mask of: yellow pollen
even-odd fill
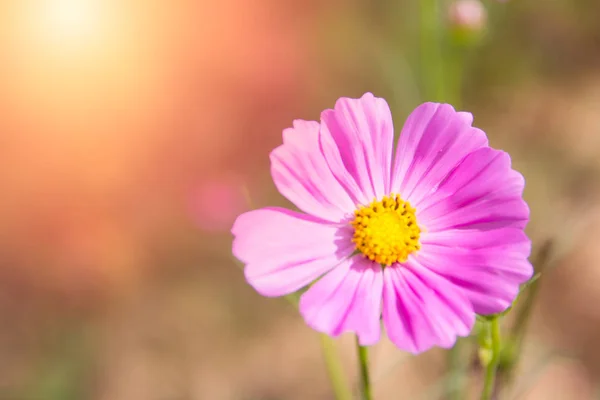
[[[411,207],[409,203],[402,200],[400,195],[384,196],[381,201],[374,201],[370,205],[362,207],[355,211],[355,217],[351,224],[354,228],[354,233],[352,242],[356,244],[356,248],[367,258],[384,266],[389,266],[396,262],[405,262],[410,254],[420,249],[419,237],[421,232],[416,220],[415,209]]]

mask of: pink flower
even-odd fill
[[[216,232],[227,232],[235,218],[239,213],[248,210],[246,203],[242,196],[242,190],[244,182],[241,178],[232,174],[227,175],[222,175],[217,178],[210,178],[203,181],[199,187],[193,193],[190,204],[191,213],[200,228],[207,231]]]
[[[480,31],[485,27],[487,20],[487,12],[482,3],[478,0],[455,0],[450,6],[448,12],[448,17],[450,22],[453,27],[464,29],[471,31]]]
[[[359,99],[340,98],[332,110],[324,110],[320,122],[296,120],[283,134],[283,144],[271,153],[272,176],[279,191],[305,213],[278,208],[264,208],[239,215],[232,229],[234,255],[245,263],[245,278],[260,294],[271,297],[292,293],[316,281],[301,297],[299,309],[307,324],[316,330],[334,336],[353,331],[363,346],[379,341],[381,317],[388,336],[400,349],[418,353],[435,346],[452,347],[457,337],[469,335],[477,314],[493,314],[505,310],[515,298],[522,283],[531,277],[533,270],[527,259],[530,253],[530,241],[523,231],[529,217],[529,209],[522,197],[524,177],[512,169],[509,154],[490,148],[484,132],[472,126],[472,114],[456,111],[448,104],[426,103],[418,107],[405,122],[394,156],[392,118],[387,102],[368,93]]]

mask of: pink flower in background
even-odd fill
[[[464,29],[471,31],[479,31],[483,29],[487,22],[487,12],[483,4],[478,0],[455,0],[450,6],[448,12],[448,17],[452,27]]]
[[[519,285],[531,277],[533,270],[527,259],[530,253],[530,241],[523,231],[529,217],[529,209],[522,197],[524,178],[512,169],[509,154],[490,148],[484,132],[472,126],[472,114],[456,111],[448,104],[424,103],[407,118],[394,153],[392,117],[387,102],[368,93],[359,99],[340,98],[332,110],[324,110],[320,122],[298,120],[283,132],[283,144],[271,153],[273,179],[279,191],[305,213],[278,208],[267,208],[250,211],[239,216],[233,226],[233,254],[245,264],[245,278],[262,296],[288,295],[318,280],[301,296],[299,308],[307,324],[318,331],[334,336],[347,332],[356,332],[361,345],[371,345],[379,341],[381,316],[388,336],[401,349],[418,354],[434,346],[452,347],[457,337],[469,335],[477,314],[493,314],[505,310],[517,296]]]
[[[201,184],[194,193],[191,202],[191,211],[196,222],[201,229],[214,232],[227,231],[239,213],[246,211],[248,207],[242,191],[244,183],[241,178],[230,176],[223,176],[216,178],[208,179]]]

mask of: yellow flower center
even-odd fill
[[[388,266],[394,263],[406,261],[410,254],[420,249],[419,237],[421,231],[417,224],[415,210],[409,203],[402,200],[400,195],[384,196],[381,201],[374,201],[370,205],[362,207],[355,211],[355,217],[351,224],[355,229],[352,241],[356,244],[356,248],[368,258],[384,266]]]

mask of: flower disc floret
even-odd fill
[[[389,266],[397,262],[405,262],[410,254],[420,249],[419,237],[421,232],[416,219],[415,209],[398,195],[385,196],[379,201],[373,201],[370,205],[361,207],[354,212],[355,217],[351,224],[355,230],[352,241],[356,244],[356,249],[369,259],[385,266]]]

